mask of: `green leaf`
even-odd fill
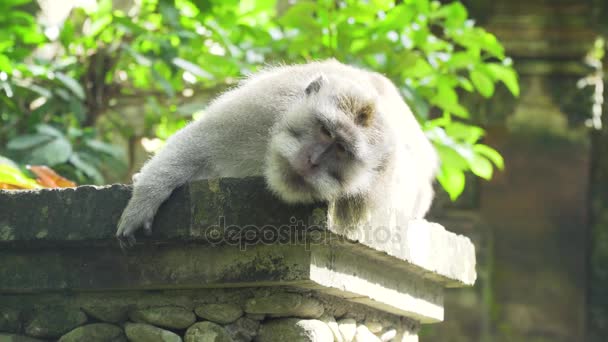
[[[31,0],[3,0],[3,5],[9,6],[10,7],[14,7],[20,5],[27,4],[33,1]]]
[[[169,81],[163,76],[154,68],[151,68],[151,73],[153,77],[158,83],[165,93],[170,97],[174,97],[175,95],[175,91],[173,87]]]
[[[500,153],[494,149],[486,145],[482,144],[477,144],[473,146],[474,152],[483,156],[490,160],[495,164],[498,169],[503,170],[504,168],[504,160]]]
[[[453,138],[467,143],[472,144],[478,141],[484,134],[484,130],[477,126],[466,124],[459,122],[453,121],[445,126],[446,133]]]
[[[442,165],[448,165],[451,167],[459,169],[465,171],[469,169],[469,163],[467,159],[460,153],[456,150],[456,146],[445,145],[439,144],[435,144],[436,151],[437,151],[441,161],[442,161]]]
[[[501,64],[493,63],[488,63],[486,66],[488,71],[492,74],[495,79],[502,81],[512,94],[517,97],[520,93],[520,90],[518,81],[517,74],[513,68]]]
[[[448,164],[442,164],[439,172],[437,178],[439,182],[446,191],[452,201],[455,201],[462,193],[465,187],[465,176],[463,171],[457,168],[452,167]]]
[[[204,13],[209,11],[211,9],[212,5],[210,0],[191,0],[191,1],[199,10],[199,11]]]
[[[428,62],[423,58],[418,55],[412,66],[408,69],[402,69],[402,78],[421,78],[427,76],[436,72]]]
[[[470,77],[475,87],[479,92],[483,96],[487,98],[491,97],[494,92],[494,83],[490,77],[484,73],[478,70],[472,70],[470,73]]]
[[[80,99],[83,100],[85,99],[85,93],[80,83],[73,78],[65,74],[60,72],[56,72],[55,77],[62,83],[73,93]]]
[[[480,33],[481,37],[481,42],[480,47],[485,50],[489,52],[493,56],[501,59],[505,57],[504,54],[504,47],[499,43],[497,39],[494,35],[483,30],[478,28],[477,29],[484,33]]]
[[[118,147],[105,142],[100,141],[98,140],[93,139],[85,141],[85,145],[95,151],[112,156],[116,158],[120,158],[124,157],[122,150]]]
[[[7,165],[17,169],[19,168],[17,164],[15,162],[8,158],[4,157],[0,155],[0,165]]]
[[[72,154],[72,146],[66,139],[58,138],[49,143],[36,148],[32,151],[31,156],[30,163],[35,164],[40,164],[45,165],[52,166],[66,162]]]
[[[446,21],[446,27],[451,28],[457,28],[463,26],[464,23],[468,15],[466,8],[459,2],[456,1],[449,4],[442,6],[436,11],[432,12],[430,16],[433,19],[444,18]]]
[[[470,68],[474,63],[477,59],[469,53],[465,51],[457,52],[451,55],[446,64],[449,68],[453,70],[457,69]]]
[[[68,130],[67,135],[69,138],[70,139],[76,139],[82,137],[85,133],[82,129],[75,127],[69,127]]]
[[[108,14],[107,14],[95,20],[91,25],[88,36],[91,37],[96,37],[111,24],[113,19],[112,15]]]
[[[31,91],[36,93],[41,96],[48,99],[52,97],[52,92],[49,90],[45,88],[34,84],[30,84],[27,88]]]
[[[129,54],[139,65],[148,67],[152,65],[152,61],[147,57],[141,54],[134,50],[128,45],[121,45],[121,48]]]
[[[285,14],[278,19],[278,22],[282,25],[288,27],[295,27],[303,30],[309,34],[317,33],[321,31],[321,25],[314,19],[318,10],[320,10],[320,6],[314,2],[307,2],[304,1],[295,3],[295,5],[289,7]]]
[[[405,23],[411,23],[415,15],[417,15],[416,11],[413,11],[411,7],[402,3],[390,9],[387,13],[385,19],[379,22],[376,18],[376,11],[370,10],[365,4],[361,3],[359,7],[353,10],[354,13],[351,16],[366,23],[372,24],[376,23],[383,26],[388,30],[393,29],[402,29]],[[345,9],[349,9],[348,5]]]
[[[471,170],[475,175],[484,179],[489,180],[492,178],[493,170],[492,164],[486,158],[479,154],[473,154],[472,158],[469,161],[469,165]]]
[[[158,4],[160,13],[162,14],[163,20],[168,26],[174,28],[179,26],[179,20],[180,16],[179,12],[175,7],[174,0],[159,0]]]
[[[473,84],[466,78],[464,77],[458,77],[458,81],[460,86],[465,90],[469,92],[473,92],[474,88]]]
[[[9,74],[11,74],[13,70],[13,65],[9,57],[3,54],[0,54],[0,71],[3,71]]]
[[[78,153],[75,153],[70,156],[69,161],[70,163],[83,172],[83,173],[94,181],[94,183],[99,184],[103,183],[103,177],[99,170],[91,163],[86,160],[86,156],[82,156]]]
[[[28,177],[22,172],[19,169],[7,164],[0,164],[0,183],[10,184],[21,188],[28,189],[36,189],[43,188],[36,181]]]
[[[59,37],[59,41],[61,42],[64,48],[68,48],[71,42],[72,43],[75,39],[75,26],[73,22],[69,20],[66,20],[63,24]]]
[[[69,102],[69,107],[70,111],[78,120],[80,122],[84,121],[86,117],[86,109],[82,102],[76,98],[71,98]]]
[[[430,100],[431,103],[436,105],[452,114],[456,115],[463,118],[468,118],[469,114],[467,110],[463,106],[459,104],[458,100],[458,96],[456,92],[452,86],[447,82],[442,82],[440,78],[437,89],[438,90],[437,95]]]
[[[439,78],[437,87],[438,91],[437,98],[438,102],[451,103],[449,104],[458,103],[458,96],[456,92],[448,80],[445,80],[445,78]]]
[[[113,19],[114,24],[115,24],[120,27],[127,32],[136,35],[140,35],[146,33],[147,31],[145,28],[139,25],[132,20],[132,18],[129,18],[121,16],[114,16]]]
[[[178,66],[180,68],[193,74],[194,75],[204,79],[209,79],[209,80],[214,78],[213,75],[203,69],[197,65],[191,62],[185,60],[181,58],[174,58],[172,61],[174,65]]]
[[[32,148],[36,146],[47,142],[53,139],[53,137],[47,135],[39,134],[34,134],[30,135],[22,135],[10,140],[6,145],[8,149],[13,150],[23,150]]]
[[[41,134],[53,137],[60,138],[64,138],[64,133],[52,126],[45,124],[40,124],[36,126],[36,130]]]

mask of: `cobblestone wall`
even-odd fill
[[[0,341],[60,341],[64,342],[87,341],[139,341],[143,342],[166,341],[208,342],[291,341],[359,341],[415,341],[419,324],[413,320],[372,309],[366,306],[292,288],[244,288],[240,289],[214,289],[183,291],[129,291],[70,294],[37,294],[0,297]]]

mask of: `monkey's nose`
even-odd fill
[[[306,178],[311,176],[318,166],[318,164],[315,164],[311,158],[307,158],[291,165],[296,174],[303,178]]]
[[[314,158],[313,156],[309,156],[308,159],[308,166],[310,169],[314,169],[318,167],[319,165],[319,160]]]
[[[295,167],[294,169],[295,173],[304,178],[308,177],[312,174],[313,170],[313,168],[309,166],[306,166],[302,167]]]

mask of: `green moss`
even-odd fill
[[[40,208],[40,213],[41,217],[46,218],[48,218],[49,208],[48,206],[44,206]]]
[[[0,240],[9,241],[14,239],[15,238],[14,231],[13,227],[6,225],[0,227]]]
[[[219,193],[221,192],[220,185],[220,180],[218,179],[209,179],[208,182],[209,190],[213,192],[214,193]]]
[[[42,230],[37,233],[36,233],[35,237],[39,239],[41,239],[47,236],[48,235],[48,231],[44,229]]]
[[[25,332],[31,336],[43,338],[56,338],[86,322],[86,316],[82,311],[65,307],[57,306],[37,310],[25,326]]]

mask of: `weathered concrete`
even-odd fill
[[[155,220],[151,237],[137,237],[148,245],[153,244],[167,244],[178,239],[180,244],[191,241],[207,241],[214,245],[236,245],[245,249],[249,244],[288,243],[296,242],[306,244],[324,243],[329,239],[349,244],[352,248],[395,263],[400,259],[415,272],[449,286],[472,285],[476,279],[474,247],[467,238],[448,232],[442,226],[424,221],[412,222],[397,222],[400,226],[379,225],[362,227],[354,231],[340,232],[330,226],[329,231],[346,235],[349,239],[327,232],[327,209],[325,205],[291,206],[281,202],[266,190],[264,182],[261,178],[198,181],[176,190],[171,197],[161,208]],[[0,192],[0,244],[38,246],[58,243],[74,246],[90,245],[96,243],[117,246],[114,236],[117,221],[129,198],[130,188],[122,184],[103,187],[84,186],[74,189],[53,189],[37,191]],[[113,250],[103,254],[117,263],[122,263],[110,255],[117,252]],[[307,238],[298,239],[305,233],[310,233]]]
[[[262,178],[209,180],[193,183],[178,189],[160,209],[150,237],[138,236],[138,243],[131,249],[122,251],[114,237],[116,223],[130,195],[130,188],[122,185],[41,191],[0,192],[0,302],[9,303],[1,309],[1,333],[26,333],[34,337],[56,337],[69,333],[66,338],[88,334],[92,336],[98,333],[90,324],[101,321],[125,327],[124,333],[130,339],[181,340],[180,332],[188,341],[212,334],[221,340],[250,341],[256,334],[261,323],[267,339],[276,338],[267,333],[284,316],[287,322],[316,318],[310,327],[302,326],[313,335],[321,333],[330,336],[341,332],[335,318],[354,319],[360,336],[400,336],[406,333],[415,336],[419,322],[430,323],[443,320],[443,288],[471,285],[476,279],[474,249],[469,239],[446,231],[442,226],[424,221],[402,222],[398,213],[374,213],[379,224],[346,231],[334,227],[326,204],[291,206],[278,200],[268,192]],[[36,333],[32,324],[41,320],[29,313],[62,306],[80,315],[78,321],[52,326],[55,330]],[[281,331],[290,334],[303,327],[288,323]],[[214,315],[214,310],[231,307],[230,315]],[[363,306],[385,315],[365,314]],[[197,317],[215,322],[198,324]],[[229,296],[215,290],[232,289]],[[67,296],[63,293],[97,293]],[[142,294],[157,291],[153,297]],[[196,291],[180,295],[178,291]],[[212,299],[200,301],[199,296]]]

